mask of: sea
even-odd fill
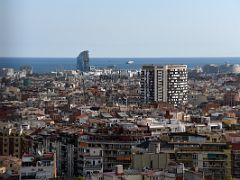
[[[93,66],[97,68],[105,68],[109,67],[114,66],[118,69],[140,69],[142,65],[147,64],[186,64],[189,68],[193,68],[198,66],[202,66],[206,64],[223,64],[227,63],[230,64],[240,64],[240,57],[215,57],[207,58],[209,57],[199,58],[182,58],[184,57],[178,58],[136,58],[132,57],[130,58],[90,58],[90,66]],[[71,70],[75,70],[77,66],[76,58],[28,58],[30,57],[25,58],[21,57],[17,58],[17,57],[12,58],[8,57],[0,57],[0,68],[13,68],[17,71],[21,66],[28,65],[32,66],[34,73],[48,73],[52,71]],[[132,64],[126,64],[130,60],[135,62]]]

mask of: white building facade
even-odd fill
[[[188,85],[188,78],[187,65],[145,65],[142,67],[141,76],[141,98],[142,102],[146,103],[153,102],[166,102],[176,105],[174,106],[185,104],[187,103]]]

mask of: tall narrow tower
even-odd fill
[[[77,69],[83,72],[88,72],[90,70],[89,61],[89,55],[88,51],[82,51],[77,58]]]

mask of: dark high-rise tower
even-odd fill
[[[82,51],[77,58],[77,69],[81,70],[79,71],[88,72],[90,70],[89,61],[89,55],[88,51]]]

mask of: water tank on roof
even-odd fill
[[[123,165],[116,165],[116,172],[115,170],[116,175],[120,175],[123,174]]]

